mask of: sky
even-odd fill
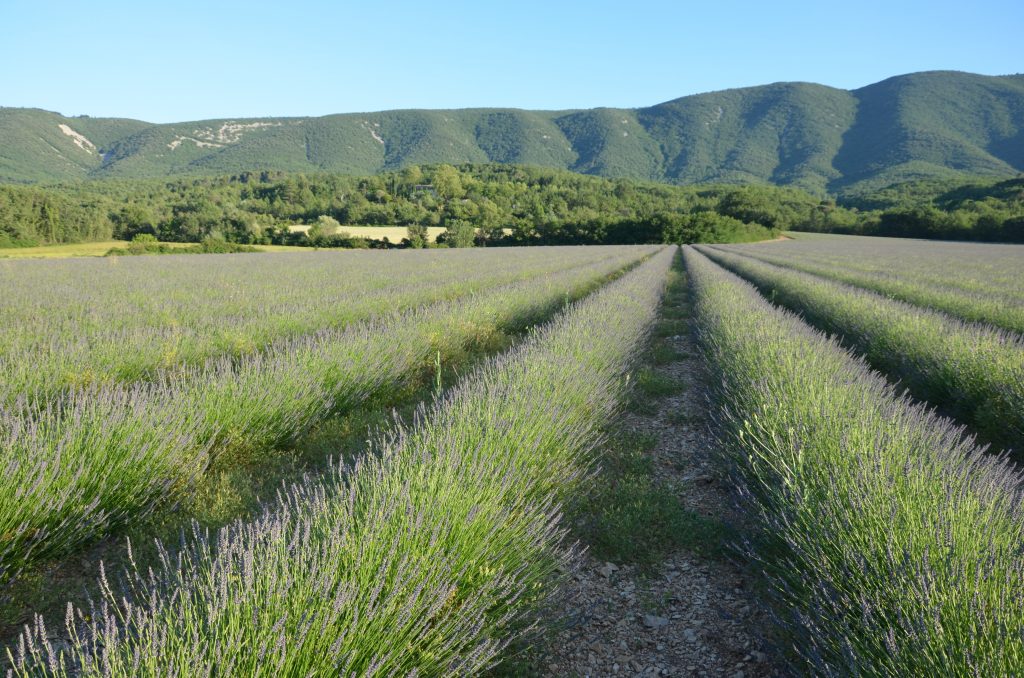
[[[308,116],[405,108],[509,107],[556,110],[602,106],[639,108],[695,93],[783,81],[808,81],[851,90],[903,73],[927,70],[957,70],[992,75],[1024,72],[1023,0],[931,1],[775,2],[621,0],[477,2],[278,0],[274,2],[221,0],[108,1],[0,0],[0,106],[36,107],[71,115],[135,118],[155,122],[266,116]]]

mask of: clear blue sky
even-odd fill
[[[992,75],[1024,72],[1024,0],[933,1],[775,2],[621,0],[477,2],[279,0],[272,2],[221,0],[110,1],[0,0],[0,105],[38,107],[73,115],[133,117],[155,122],[279,115],[309,115],[402,108],[509,107],[548,109],[649,105],[698,92],[792,80],[809,81],[852,89],[906,72],[944,68]]]

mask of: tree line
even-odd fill
[[[762,185],[715,185],[679,186],[581,175],[562,170],[499,164],[454,166],[441,163],[370,176],[249,172],[228,176],[155,180],[111,180],[47,186],[0,185],[0,247],[118,239],[147,235],[168,242],[199,242],[217,240],[239,244],[287,244],[352,247],[372,244],[344,233],[344,225],[389,225],[409,228],[402,246],[426,245],[424,228],[434,226],[446,229],[439,241],[450,246],[517,244],[595,244],[729,242],[770,238],[784,229],[885,235],[1021,241],[1023,179],[937,192],[921,186],[838,203],[797,189]],[[310,225],[307,235],[292,227]]]
[[[951,240],[1024,243],[1024,175],[1012,179],[998,180],[990,179],[964,183],[958,181],[928,180],[900,183],[870,194],[845,199],[840,207],[833,203],[824,203],[797,230],[863,235]]]

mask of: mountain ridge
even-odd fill
[[[158,124],[123,118],[68,117],[41,109],[0,107],[0,181],[23,183],[219,174],[260,170],[370,174],[415,164],[500,162],[537,165],[590,174],[674,183],[768,183],[805,189],[817,194],[855,192],[911,179],[1014,175],[1024,170],[1024,75],[985,76],[957,71],[929,71],[896,76],[851,91],[808,82],[782,82],[689,95],[639,109],[607,107],[553,111],[508,108],[410,109],[303,117],[226,118]]]

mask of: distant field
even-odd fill
[[[266,252],[290,252],[309,251],[308,247],[284,245],[254,245],[259,251]]]
[[[111,248],[120,247],[126,247],[131,243],[123,240],[111,240],[106,241],[20,248],[0,248],[0,258],[50,258],[93,257],[104,256]],[[303,247],[270,245],[258,245],[258,250],[270,252],[304,250],[309,249]],[[173,248],[183,248],[192,246],[196,243],[164,243]]]
[[[393,243],[397,243],[407,237],[407,227],[403,226],[346,226],[340,226],[339,232],[347,233],[352,236],[380,240],[386,238]],[[429,241],[434,242],[439,234],[446,230],[442,227],[427,227]],[[292,232],[307,232],[311,226],[306,225],[296,225],[289,227]]]
[[[123,240],[109,240],[107,241],[16,248],[0,248],[0,259],[95,257],[103,256],[113,247],[125,248],[131,243]],[[386,238],[393,243],[398,243],[407,236],[407,229],[403,226],[344,226],[341,230],[353,236],[379,240]],[[255,245],[260,251],[273,252],[310,251],[307,247],[279,245]],[[434,242],[445,229],[441,227],[427,227],[429,241]],[[183,248],[192,246],[196,243],[164,243],[173,248]],[[292,227],[297,230],[306,230],[302,227]]]
[[[109,240],[107,241],[16,248],[0,248],[0,258],[49,258],[94,257],[103,256],[113,247],[125,248],[131,243],[123,240]],[[407,228],[403,226],[344,226],[340,230],[353,236],[379,240],[386,238],[392,243],[398,243],[407,236]],[[277,245],[256,245],[258,250],[268,252],[311,251],[308,247]],[[427,227],[429,242],[434,242],[445,229],[441,227]],[[195,245],[195,243],[164,243],[173,248],[183,248]],[[308,230],[308,226],[292,226],[292,230],[298,232]]]
[[[350,233],[352,236],[376,239],[382,239],[386,237],[390,242],[397,243],[407,236],[407,228],[403,226],[344,226],[339,230]],[[428,237],[428,241],[435,242],[439,234],[443,233],[445,229],[441,227],[427,227]]]
[[[125,247],[130,243],[122,240],[112,240],[108,241],[20,248],[0,248],[0,258],[58,258],[92,256],[102,256],[110,249],[114,247]]]

